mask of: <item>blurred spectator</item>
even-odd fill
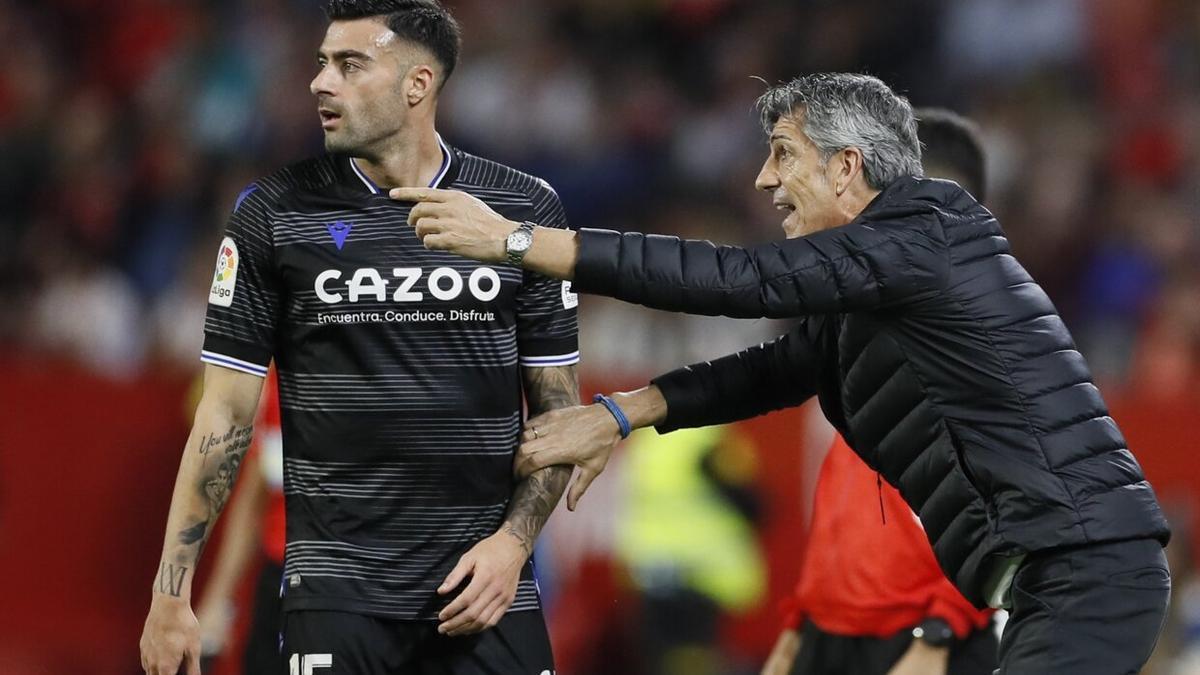
[[[522,0],[503,7],[479,0],[449,3],[474,27],[464,68],[450,85],[446,136],[548,177],[558,186],[574,224],[671,230],[683,218],[709,220],[702,228],[732,242],[770,237],[773,218],[751,191],[759,158],[747,141],[759,133],[748,104],[763,84],[809,69],[876,71],[919,103],[953,102],[980,121],[990,153],[994,208],[1008,225],[1015,250],[1059,304],[1102,379],[1117,386],[1133,377],[1130,362],[1147,332],[1164,330],[1153,316],[1167,287],[1177,296],[1199,282],[1175,272],[1197,248],[1200,86],[1200,10],[1186,1],[972,0],[961,2],[922,0],[902,11],[885,2],[811,3],[674,0],[660,3]],[[0,74],[1,196],[7,207],[1,219],[0,290],[7,325],[0,338],[35,348],[63,344],[76,317],[46,308],[61,305],[63,292],[124,298],[108,320],[137,335],[110,337],[121,347],[82,359],[109,372],[141,368],[147,353],[191,366],[191,358],[161,311],[194,292],[195,251],[209,250],[234,186],[267,167],[317,151],[319,136],[306,88],[321,13],[307,2],[272,0],[104,3],[54,0],[36,5],[0,3],[0,34],[22,55],[22,66]],[[63,283],[51,247],[66,248],[83,256]],[[628,317],[646,327],[681,322],[641,312]],[[599,353],[590,363],[604,369],[612,359]],[[38,330],[17,329],[37,317]],[[712,204],[741,204],[730,212]]]
[[[649,429],[633,435],[625,450],[625,487],[622,513],[617,524],[617,552],[640,595],[639,640],[638,651],[643,675],[702,675],[728,672],[718,649],[719,621],[723,612],[740,612],[760,603],[765,585],[764,566],[752,528],[760,516],[759,500],[753,485],[756,465],[753,447],[731,426],[684,430],[661,437]]]

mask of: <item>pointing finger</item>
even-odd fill
[[[432,188],[395,188],[389,191],[389,197],[396,201],[417,202],[445,202],[449,197],[450,191]]]

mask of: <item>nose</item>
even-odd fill
[[[756,189],[766,191],[771,191],[777,188],[780,183],[773,156],[768,156],[755,180],[755,185]]]
[[[310,90],[312,94],[319,97],[323,95],[329,96],[333,96],[334,92],[329,74],[329,67],[325,66],[319,71],[310,84]]]

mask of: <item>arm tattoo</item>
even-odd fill
[[[523,369],[524,385],[530,416],[535,416],[556,409],[580,404],[578,378],[576,366],[562,366],[541,368],[529,367]]]
[[[224,434],[210,434],[200,441],[198,452],[203,458],[203,468],[198,489],[207,506],[207,517],[177,533],[178,542],[184,546],[198,545],[195,558],[198,558],[210,532],[210,527],[224,508],[231,494],[242,461],[250,445],[252,437],[252,426],[230,426]],[[210,455],[215,459],[209,464]]]
[[[231,427],[221,442],[225,449],[223,455],[217,463],[216,469],[205,472],[202,484],[202,490],[209,503],[212,515],[219,514],[228,500],[242,460],[250,444],[253,428],[248,426],[243,428]]]
[[[160,569],[157,581],[156,589],[159,593],[168,594],[174,597],[180,597],[183,586],[183,582],[188,571],[188,567],[165,562],[160,563]]]
[[[184,530],[179,533],[179,543],[186,545],[190,545],[200,541],[206,536],[209,523],[210,521],[206,520]]]
[[[532,554],[535,540],[566,488],[572,471],[572,467],[552,466],[537,471],[520,482],[515,489],[503,531],[517,539],[528,555]]]
[[[551,466],[536,472],[516,485],[503,531],[517,539],[528,554],[532,554],[534,542],[567,487],[572,471],[571,466]],[[525,391],[530,414],[534,416],[555,409],[579,404],[578,378],[575,366],[530,368],[523,369]]]

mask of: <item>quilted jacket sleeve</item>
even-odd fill
[[[737,421],[802,403],[816,392],[817,352],[814,343],[819,318],[803,321],[790,332],[776,339],[712,361],[695,364],[665,374],[654,379],[667,402],[667,418],[656,428],[661,434],[683,428],[692,428]]]
[[[931,211],[894,209],[876,222],[857,222],[794,239],[744,248],[665,236],[582,229],[579,236],[579,257],[575,272],[574,289],[669,311],[748,318],[777,318],[882,308],[938,292],[949,274],[949,257],[944,233],[938,216]]]

